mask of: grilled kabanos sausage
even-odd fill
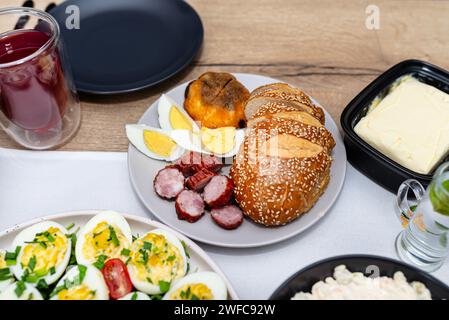
[[[212,209],[210,213],[212,218],[216,224],[225,229],[229,230],[234,229],[238,227],[242,224],[243,220],[243,213],[240,208],[235,205],[228,205],[223,207]]]
[[[191,223],[195,222],[201,218],[204,213],[204,202],[200,194],[194,191],[188,190],[183,190],[176,199],[175,206],[178,217],[181,220],[186,220]]]
[[[232,180],[226,176],[222,175],[217,176],[213,177],[204,189],[203,198],[206,203],[209,207],[214,208],[222,206],[228,204],[233,194],[234,185]]]
[[[184,188],[184,176],[180,170],[172,166],[168,166],[158,172],[154,179],[153,183],[155,192],[161,197],[167,199],[172,199],[176,197]]]
[[[202,167],[201,154],[195,152],[189,151],[184,154],[175,162],[174,161],[174,165],[178,167],[184,175],[186,177],[188,177],[194,174],[199,171]]]
[[[203,168],[213,172],[217,172],[224,166],[221,160],[217,157],[213,155],[211,155],[203,154],[201,159],[202,161],[202,166]]]
[[[192,176],[188,178],[186,182],[186,186],[190,189],[196,191],[201,191],[216,174],[215,172],[210,171],[206,169],[202,169],[202,170],[196,173]]]
[[[213,172],[217,172],[223,167],[223,163],[220,159],[213,155],[209,155],[197,153],[198,152],[188,151],[182,157],[177,160],[174,164],[176,166],[181,170],[185,177],[188,177],[204,169],[206,169]]]

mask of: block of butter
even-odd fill
[[[449,95],[439,89],[423,83],[412,77],[406,77],[386,96],[377,103],[373,103],[366,116],[361,119],[354,128],[355,132],[365,141],[380,152],[401,165],[417,173],[428,174],[440,163],[449,152]]]

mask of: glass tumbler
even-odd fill
[[[31,149],[40,150],[54,148],[67,142],[76,132],[80,123],[81,114],[79,100],[75,89],[69,64],[65,54],[58,24],[52,16],[42,11],[29,8],[6,8],[0,10],[0,125],[11,138],[24,147]]]
[[[405,229],[399,234],[396,240],[396,250],[398,255],[401,259],[422,269],[429,272],[437,270],[444,262],[449,253],[448,241],[447,239],[449,228],[449,161],[441,165],[436,171],[430,184],[426,190],[417,180],[412,179],[404,181],[399,188],[397,196],[397,204],[399,217]]]

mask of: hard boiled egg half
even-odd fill
[[[164,94],[159,98],[158,104],[158,118],[161,129],[172,131],[170,130],[185,130],[197,132],[199,128],[195,121],[189,116],[185,110],[177,105],[175,101],[168,96]]]
[[[185,130],[175,130],[171,132],[172,139],[179,145],[188,150],[198,152],[205,154],[213,154],[219,157],[225,158],[235,156],[244,140],[245,132],[243,129],[237,129],[233,127],[225,127],[214,129],[210,129],[203,126],[198,133],[192,132]]]
[[[13,248],[20,248],[15,265],[11,267],[14,274],[17,279],[22,279],[26,282],[32,285],[36,285],[42,280],[49,284],[56,282],[63,274],[69,262],[71,251],[71,241],[67,236],[68,232],[66,228],[56,222],[48,221],[44,221],[21,231],[16,237],[13,242]]]
[[[233,127],[225,127],[214,129],[202,128],[197,132],[193,132],[189,130],[163,130],[144,125],[127,125],[126,128],[128,138],[133,145],[140,151],[149,157],[155,159],[169,161],[177,160],[186,150],[193,151],[205,154],[213,154],[219,157],[225,158],[235,156],[244,140],[245,132],[243,129],[236,129]]]
[[[171,137],[171,131],[164,130],[144,125],[126,125],[126,133],[129,140],[140,152],[151,158],[158,160],[173,161],[179,158],[185,151],[182,147],[178,146],[175,141]],[[187,129],[186,132],[190,132]]]
[[[6,251],[2,249],[0,249],[0,293],[7,287],[14,282],[14,277],[6,261],[5,257]]]
[[[151,300],[149,296],[143,292],[135,291],[136,292],[132,292],[119,299],[120,300]]]
[[[225,283],[219,275],[213,272],[204,272],[198,272],[190,274],[183,278],[175,282],[171,288],[163,298],[165,300],[227,300],[227,289]]]
[[[0,300],[43,300],[41,293],[33,286],[23,281],[19,281],[9,285],[0,294]]]
[[[132,246],[131,253],[131,258],[128,264],[128,269],[132,283],[139,290],[151,295],[164,293],[168,291],[173,281],[181,278],[186,274],[188,262],[183,245],[177,237],[170,232],[162,229],[156,229],[135,240]]]
[[[51,294],[51,300],[109,300],[109,292],[107,286],[101,273],[98,269],[92,266],[78,265],[71,268],[59,282]]]
[[[104,263],[109,259],[118,258],[124,262],[128,259],[130,246],[132,242],[132,233],[129,225],[123,216],[116,212],[112,211],[106,211],[98,214],[91,218],[78,233],[78,239],[75,248],[76,261],[80,264],[89,265],[94,263],[100,270]]]

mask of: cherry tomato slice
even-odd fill
[[[133,287],[127,268],[127,267],[123,261],[117,258],[115,258],[107,261],[104,265],[103,269],[101,270],[112,299],[118,299],[126,295],[132,291]]]

